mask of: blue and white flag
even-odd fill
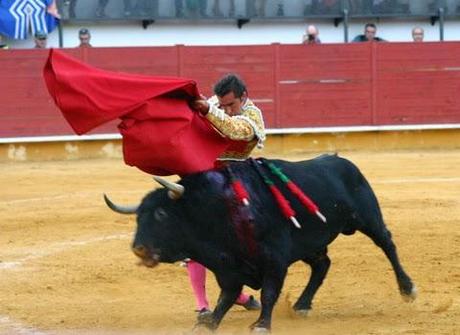
[[[49,34],[59,23],[59,19],[49,13],[48,12],[48,8],[54,4],[54,0],[0,0],[0,34],[7,36],[14,39],[26,39],[29,33],[35,34],[35,33],[40,31]]]

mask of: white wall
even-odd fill
[[[269,22],[253,21],[239,29],[234,20],[227,20],[220,22],[216,21],[185,24],[164,21],[155,23],[145,29],[138,23],[117,21],[110,25],[105,24],[71,25],[65,25],[63,29],[64,47],[74,47],[78,45],[77,31],[83,26],[90,29],[92,33],[92,45],[100,47],[123,46],[169,46],[178,44],[191,45],[239,45],[281,43],[285,44],[300,43],[306,26],[307,22],[287,22],[281,23],[274,21]],[[401,21],[391,19],[375,22],[378,28],[377,35],[389,41],[411,41],[411,29],[415,26],[420,26],[425,29],[425,41],[439,41],[439,24],[432,26],[428,19],[424,20]],[[325,21],[308,22],[317,25],[320,31],[320,37],[323,43],[340,43],[344,41],[343,24],[335,28],[331,20]],[[447,41],[460,40],[460,21],[445,21],[444,39]],[[356,35],[363,33],[363,26],[368,20],[350,22],[349,33],[349,41]],[[7,41],[11,48],[29,48],[33,46],[33,38],[23,41]],[[58,30],[49,35],[48,47],[59,47]]]

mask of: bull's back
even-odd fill
[[[316,158],[308,160],[295,162],[290,162],[282,160],[269,160],[282,170],[287,177],[297,184],[306,188],[306,190],[319,196],[326,195],[324,194],[339,196],[341,192],[351,192],[361,185],[368,186],[368,184],[361,172],[352,162],[336,155],[323,155]]]
[[[313,159],[296,162],[289,162],[281,160],[270,160],[277,166],[281,168],[284,174],[302,189],[305,194],[318,206],[320,211],[327,218],[327,223],[323,223],[318,217],[308,212],[298,199],[282,186],[278,185],[284,192],[292,207],[296,211],[296,216],[302,226],[301,230],[292,229],[292,234],[296,248],[301,244],[306,245],[314,252],[325,247],[330,243],[341,233],[350,234],[370,222],[381,222],[380,209],[376,198],[369,184],[357,166],[348,160],[336,155],[323,155]]]

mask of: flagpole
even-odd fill
[[[62,48],[63,48],[63,33],[62,24],[62,20],[59,20],[58,28],[59,40],[59,47]]]

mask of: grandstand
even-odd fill
[[[348,0],[323,1],[319,0],[197,0],[190,1],[160,0],[109,0],[102,12],[97,0],[58,0],[58,5],[62,18],[61,30],[51,33],[49,46],[73,47],[78,45],[77,31],[84,25],[93,32],[93,45],[101,47],[126,46],[167,46],[179,44],[190,45],[236,45],[282,43],[300,43],[307,22],[316,24],[319,28],[322,41],[326,43],[339,43],[351,40],[355,35],[363,33],[363,24],[369,21],[378,23],[378,35],[389,41],[411,41],[410,31],[414,25],[425,28],[425,41],[451,41],[458,40],[460,5],[460,0],[368,0],[364,1]],[[31,39],[22,41],[8,41],[13,48],[25,48],[33,46]],[[183,3],[180,15],[176,15],[176,3]],[[131,4],[129,10],[124,9],[127,3]],[[263,13],[260,5],[265,2]]]

